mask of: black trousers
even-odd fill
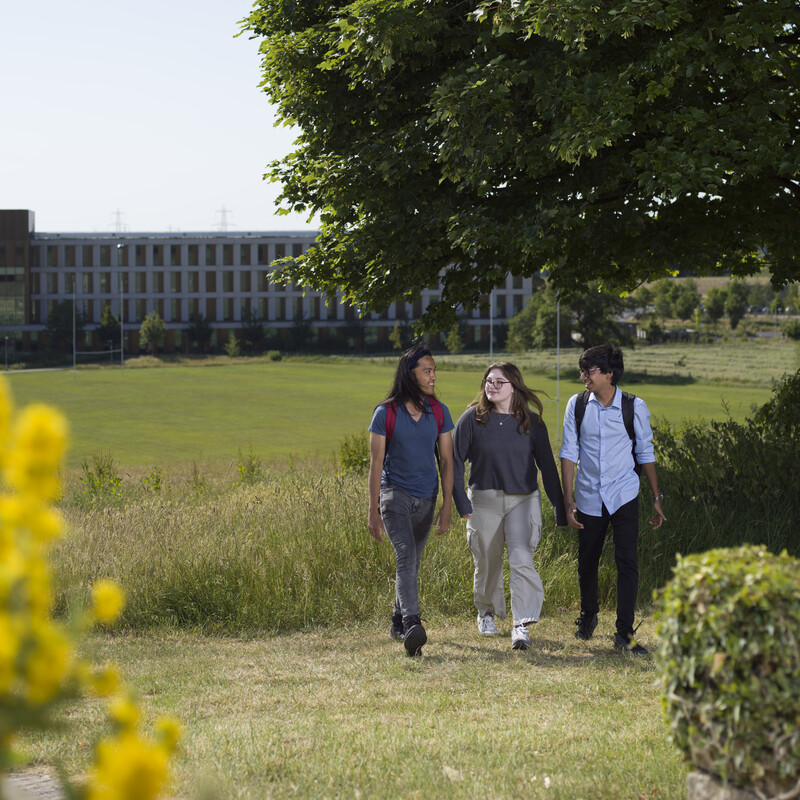
[[[633,632],[634,613],[638,594],[638,545],[639,527],[638,497],[625,504],[611,515],[603,504],[601,516],[590,516],[578,510],[577,519],[585,526],[579,533],[578,571],[581,600],[581,610],[591,616],[599,611],[598,595],[598,569],[609,523],[612,528],[615,561],[617,569],[617,613],[616,628],[621,635],[626,637]]]

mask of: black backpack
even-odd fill
[[[637,475],[641,476],[642,470],[642,466],[637,462],[635,451],[636,439],[634,425],[634,402],[636,396],[628,392],[622,391],[622,416],[624,425],[633,445],[631,450],[634,462],[634,469]],[[580,433],[581,425],[590,393],[587,389],[577,396],[574,408],[576,430],[578,441],[580,441]]]

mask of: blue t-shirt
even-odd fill
[[[403,403],[398,405],[394,430],[387,447],[382,474],[382,483],[401,488],[413,496],[422,498],[435,497],[438,492],[439,481],[434,449],[435,444],[440,432],[434,415],[426,396],[425,401],[425,412],[418,421],[414,421]],[[382,404],[376,408],[368,431],[386,437],[386,406]],[[444,422],[441,433],[452,431],[454,427],[449,410],[444,404],[440,404],[443,412]]]

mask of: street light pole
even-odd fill
[[[124,374],[124,289],[123,274],[120,269],[121,263],[121,254],[123,246],[120,242],[117,245],[117,262],[119,279],[120,297],[120,360],[121,374]]]

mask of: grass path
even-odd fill
[[[147,716],[173,714],[184,720],[185,734],[175,794],[186,798],[208,788],[219,798],[357,797],[366,798],[558,798],[562,800],[677,800],[685,796],[686,768],[668,740],[651,658],[633,660],[611,649],[613,613],[606,613],[592,642],[575,641],[571,613],[545,617],[532,632],[533,649],[525,654],[511,652],[509,623],[501,623],[501,638],[480,639],[472,617],[428,620],[429,642],[421,659],[409,659],[381,626],[369,625],[249,639],[211,638],[176,632],[96,637],[90,642],[96,660],[114,659],[140,695]],[[71,772],[78,768],[101,724],[97,707],[88,701],[69,709],[69,722],[80,735],[43,734],[24,742],[37,761],[50,765],[59,757]],[[648,619],[639,632],[645,644],[654,645],[653,624]]]

